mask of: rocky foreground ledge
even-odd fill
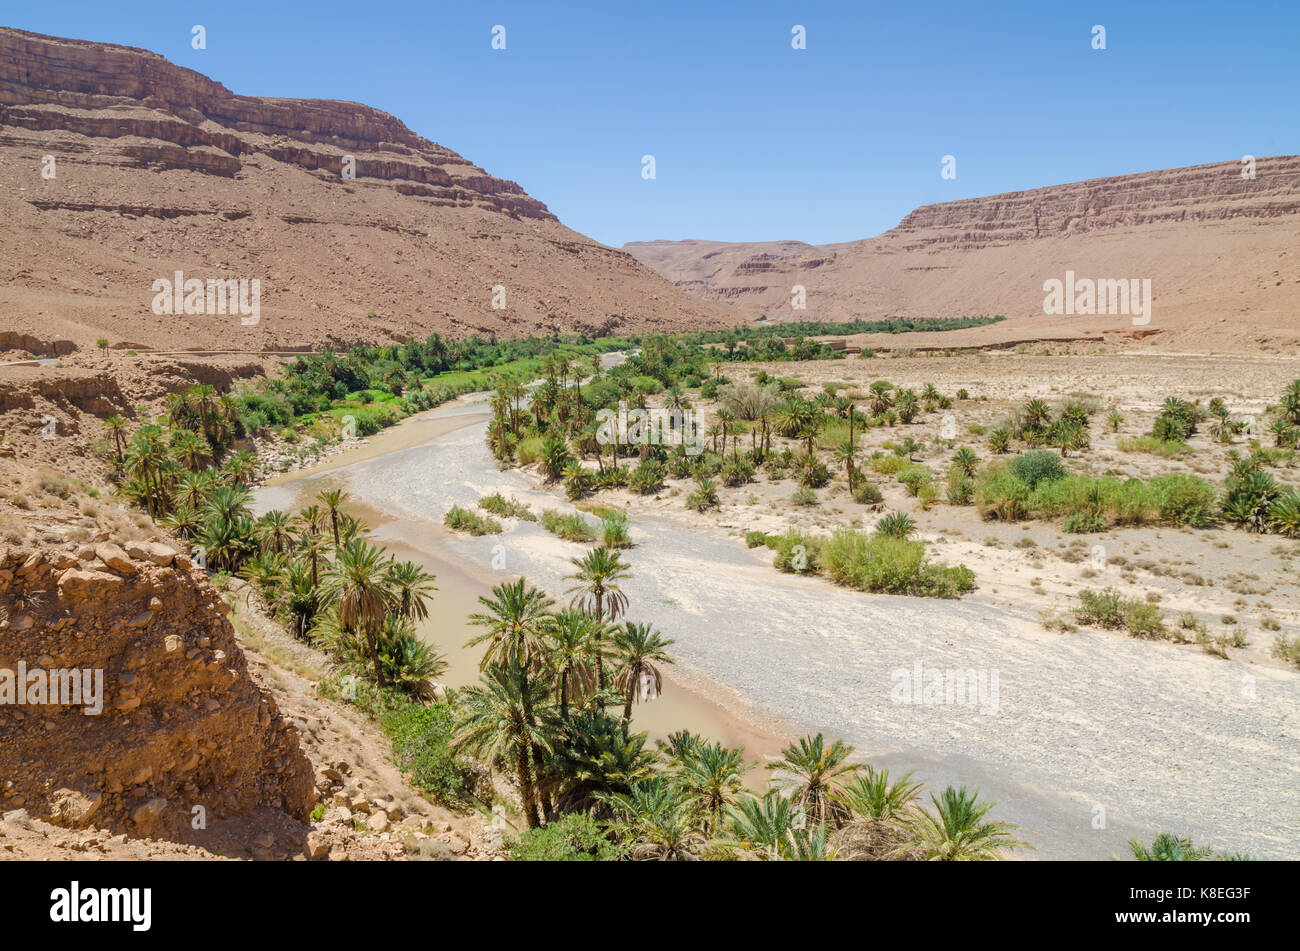
[[[312,766],[301,750],[295,728],[281,716],[274,700],[253,682],[227,615],[229,606],[184,556],[157,542],[132,542],[123,547],[106,542],[70,550],[0,550],[0,670],[26,671],[25,696],[0,696],[0,808],[24,808],[30,816],[69,827],[94,826],[129,834],[201,839],[199,825],[267,807],[304,820],[315,801]],[[84,682],[80,698],[66,684],[75,671]],[[39,703],[42,682],[50,695]]]

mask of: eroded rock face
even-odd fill
[[[773,320],[836,320],[1000,314],[1016,320],[1043,317],[1044,280],[1064,279],[1067,269],[1090,279],[1151,279],[1155,318],[1148,331],[1220,348],[1253,349],[1265,339],[1283,345],[1300,338],[1300,284],[1294,262],[1300,226],[1300,156],[1258,157],[1252,177],[1243,177],[1240,160],[1097,179],[918,207],[884,234],[842,244],[811,246],[797,242],[733,243],[698,241],[629,243],[625,248],[688,293]],[[1029,324],[1045,339],[1073,329],[1080,333],[1112,332],[1103,320]],[[980,342],[1010,330],[1010,326],[956,340],[958,345]],[[793,286],[806,288],[807,310],[791,309]]]
[[[148,51],[0,28],[0,215],[12,228],[0,230],[0,257],[9,267],[4,282],[20,291],[6,299],[13,348],[37,354],[105,339],[135,348],[264,350],[399,341],[435,331],[459,336],[476,331],[510,335],[631,327],[673,330],[731,323],[724,311],[683,295],[627,255],[572,232],[517,183],[492,176],[448,148],[417,135],[393,116],[354,102],[246,97]],[[151,283],[178,270],[200,280],[230,277],[261,281],[263,313],[256,326],[204,315],[153,314]],[[493,307],[493,286],[506,287],[506,308]],[[46,155],[53,162],[51,178],[41,174]]]
[[[92,825],[137,836],[182,837],[190,834],[197,806],[212,820],[270,808],[304,820],[316,798],[311,765],[301,751],[296,730],[281,717],[273,700],[252,681],[220,597],[202,575],[177,568],[159,543],[134,543],[125,549],[108,543],[96,546],[92,559],[60,558],[63,553],[0,548],[0,670],[67,669],[102,671],[101,713],[86,716],[87,694],[80,705],[34,705],[0,702],[0,811],[23,808],[33,817],[68,826]],[[32,623],[15,625],[19,612]]]

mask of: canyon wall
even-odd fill
[[[396,341],[431,333],[512,335],[722,326],[734,320],[725,310],[680,292],[630,256],[573,232],[517,183],[493,176],[448,148],[422,138],[392,116],[358,103],[243,96],[149,51],[0,29],[0,266],[0,299],[12,348],[47,356],[103,338],[135,348],[267,350]],[[230,314],[156,314],[152,283],[180,271],[189,278],[259,280],[262,308],[255,325]],[[497,286],[505,288],[504,307],[493,306]]]

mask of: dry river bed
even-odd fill
[[[640,512],[632,524],[630,619],[651,622],[674,640],[675,665],[664,699],[639,706],[635,723],[656,737],[687,726],[746,748],[752,757],[770,754],[794,731],[822,731],[855,744],[859,757],[895,770],[912,770],[934,790],[963,783],[998,803],[992,817],[1016,823],[1038,859],[1125,857],[1130,836],[1149,841],[1160,830],[1191,834],[1198,843],[1266,858],[1300,857],[1300,679],[1292,671],[1218,659],[1156,643],[1085,630],[1065,637],[1042,630],[1029,606],[1021,612],[991,605],[856,593],[822,580],[777,573],[765,549],[747,550],[736,539],[702,534]],[[324,486],[343,486],[382,544],[422,561],[439,576],[434,616],[421,633],[449,656],[451,685],[473,682],[477,653],[462,647],[471,630],[464,619],[491,585],[522,575],[559,598],[581,546],[561,541],[534,524],[507,519],[504,534],[474,538],[448,533],[441,521],[452,504],[473,508],[480,497],[501,490],[534,508],[573,509],[529,471],[499,471],[484,445],[487,406],[481,397],[461,400],[413,418],[316,469],[285,476],[256,491],[258,509],[296,509]],[[973,696],[910,689],[953,672],[973,672],[978,689]]]

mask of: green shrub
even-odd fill
[[[767,537],[764,532],[755,530],[747,532],[745,536],[746,546],[751,549],[765,545]]]
[[[473,786],[469,764],[451,751],[449,743],[455,731],[455,717],[450,705],[409,703],[386,712],[381,716],[381,725],[393,744],[394,761],[400,771],[413,774],[414,784],[436,801],[450,807],[462,807],[467,804]]]
[[[949,479],[946,491],[946,499],[950,504],[962,506],[971,504],[974,497],[975,482],[969,478],[959,477]]]
[[[796,529],[790,528],[784,534],[768,537],[767,544],[775,550],[774,565],[778,570],[790,573],[803,573],[816,572],[820,567],[819,556],[820,540],[804,535]]]
[[[869,505],[878,504],[883,501],[883,496],[878,486],[865,477],[859,476],[855,481],[851,495],[856,503]]]
[[[1125,599],[1116,589],[1107,588],[1100,591],[1084,590],[1079,593],[1081,606],[1076,612],[1076,618],[1080,623],[1089,624],[1108,629],[1116,629],[1123,626],[1125,614]]]
[[[527,506],[512,498],[507,499],[500,492],[481,498],[478,502],[479,507],[493,514],[503,517],[514,517],[525,521],[536,522],[536,517]]]
[[[575,812],[567,814],[543,827],[529,830],[509,841],[506,846],[513,861],[613,861],[619,858],[622,850],[607,838],[599,823],[585,812]]]
[[[911,496],[916,496],[921,486],[933,482],[933,474],[927,467],[917,464],[909,464],[896,474],[897,481],[904,485]]]
[[[879,535],[868,535],[856,529],[840,529],[825,543],[819,554],[828,575],[838,583],[861,590],[949,598],[954,598],[974,588],[974,573],[964,566],[948,567],[927,562],[925,543]]]
[[[1061,458],[1055,452],[1048,450],[1034,450],[1022,454],[1012,459],[1009,465],[1010,474],[1024,483],[1033,491],[1041,482],[1048,482],[1066,477],[1067,473]]]
[[[629,520],[625,514],[613,512],[604,516],[601,523],[601,531],[602,545],[607,548],[620,549],[631,547],[629,528]]]
[[[662,488],[665,476],[665,467],[661,461],[654,459],[644,459],[629,476],[629,485],[632,490],[642,494],[651,494],[657,492]]]
[[[983,518],[1007,521],[1016,521],[1027,517],[1030,512],[1030,489],[1024,482],[1012,475],[1005,463],[996,463],[987,467],[976,484],[974,492],[975,502]]]
[[[910,464],[907,459],[896,456],[885,456],[881,455],[868,460],[868,466],[874,471],[881,474],[890,475],[896,474],[901,470],[907,468]]]
[[[553,510],[544,510],[541,514],[541,525],[549,532],[567,541],[582,543],[594,541],[596,537],[596,532],[590,523],[579,514],[566,514]]]
[[[538,462],[542,457],[543,441],[541,437],[531,436],[520,441],[516,449],[516,457],[521,465],[526,466]]]
[[[1149,638],[1155,638],[1164,636],[1163,614],[1156,604],[1140,599],[1130,599],[1125,603],[1124,626],[1134,636]]]
[[[827,465],[819,460],[814,459],[805,462],[799,467],[798,480],[801,486],[808,489],[822,488],[830,481],[831,474]]]
[[[453,506],[447,513],[444,519],[444,525],[456,531],[463,531],[475,536],[500,533],[504,530],[501,523],[487,516],[483,516],[459,506]]]

